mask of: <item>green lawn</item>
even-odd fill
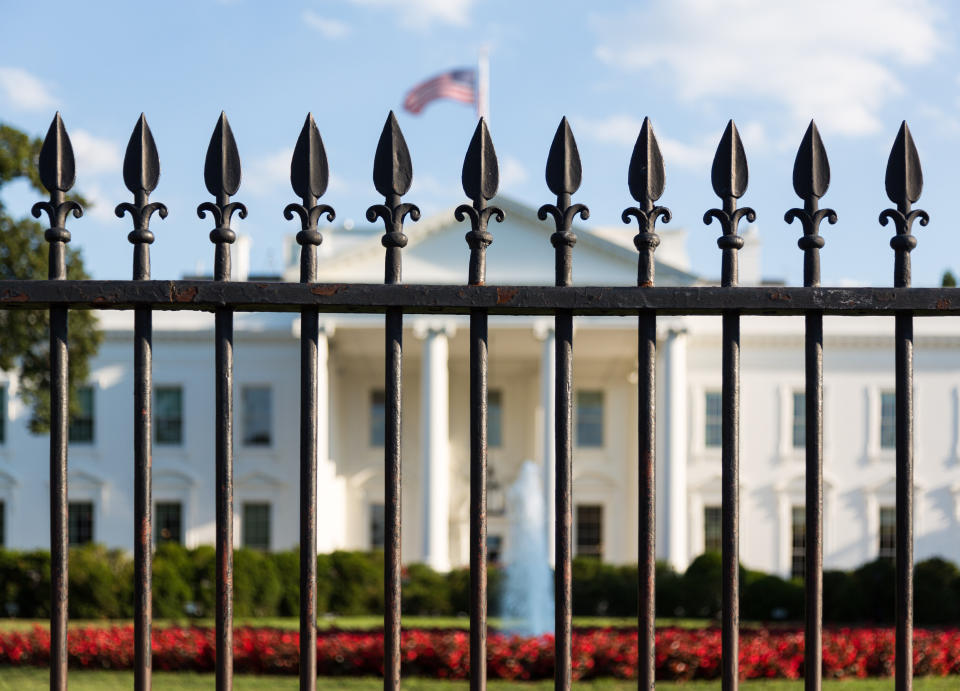
[[[131,689],[133,683],[133,672],[106,672],[72,671],[69,678],[71,689],[107,691]],[[0,691],[16,691],[48,688],[48,674],[47,670],[8,668],[0,668]],[[215,677],[211,674],[177,673],[154,673],[153,688],[159,691],[169,690],[209,689],[213,687]],[[298,681],[296,677],[238,675],[235,679],[235,689],[298,689]],[[341,689],[348,691],[374,691],[382,689],[382,679],[326,679],[320,678],[317,687],[322,691]],[[892,679],[824,682],[824,688],[830,691],[888,691],[892,686]],[[404,680],[403,687],[411,691],[449,691],[466,688],[466,682],[446,682],[411,678]],[[742,683],[742,687],[748,691],[797,691],[802,688],[802,681],[751,681]],[[587,681],[576,683],[575,687],[597,691],[633,691],[637,686],[635,681]],[[916,691],[944,691],[957,688],[957,678],[919,678],[914,681]],[[525,683],[490,681],[489,688],[494,691],[506,691],[510,689],[529,691],[552,688],[552,681]],[[683,684],[660,682],[658,688],[680,691],[712,691],[721,689],[719,682],[690,682]]]

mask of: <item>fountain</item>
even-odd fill
[[[554,588],[552,572],[548,560],[543,496],[540,467],[529,459],[523,463],[517,479],[507,492],[508,540],[504,557],[505,566],[501,616],[504,620],[504,629],[513,635],[536,636],[554,632]]]

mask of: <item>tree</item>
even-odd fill
[[[49,429],[50,416],[49,393],[49,313],[44,310],[0,310],[0,370],[17,374],[19,379],[19,395],[32,411],[29,425],[31,432],[40,433]],[[21,279],[42,279],[47,277],[48,243],[43,239],[44,225],[27,218],[17,219],[10,216],[0,198],[0,280]],[[0,124],[0,193],[4,184],[23,178],[44,197],[46,193],[40,182],[36,164],[42,142],[12,127]],[[76,386],[89,378],[89,360],[95,355],[102,340],[94,313],[86,310],[71,311],[69,326],[69,375],[71,412],[77,412]],[[80,252],[67,245],[66,262],[68,279],[88,279]],[[86,204],[82,198],[74,196],[77,201]]]
[[[956,278],[952,272],[952,271],[948,269],[943,274],[941,283],[942,287],[956,287],[957,283]]]

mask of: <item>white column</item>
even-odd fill
[[[321,322],[317,342],[317,481],[316,493],[317,499],[317,553],[326,553],[342,547],[345,542],[344,530],[345,524],[345,507],[344,486],[341,478],[337,477],[336,464],[330,457],[330,431],[333,427],[330,417],[329,340],[335,330],[333,324]]]
[[[543,343],[542,348],[540,375],[541,406],[543,413],[542,461],[546,543],[549,563],[552,568],[555,563],[555,391],[555,331],[553,321],[536,323],[534,329],[536,337]]]
[[[437,571],[448,571],[450,567],[449,515],[450,511],[449,397],[448,350],[448,334],[452,333],[452,328],[442,324],[415,325],[417,336],[424,339],[422,362],[422,396],[421,407],[423,460],[421,489],[423,504],[423,562]]]
[[[665,412],[664,487],[666,503],[665,528],[666,556],[669,563],[677,570],[681,572],[688,566],[689,554],[687,543],[687,424],[686,329],[671,328],[668,332],[664,346],[664,390]]]

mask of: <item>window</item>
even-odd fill
[[[68,507],[68,542],[70,546],[86,544],[92,542],[93,538],[93,503],[86,501],[80,501],[76,502],[69,502]]]
[[[793,402],[792,435],[792,446],[795,448],[805,448],[806,424],[805,397],[805,392],[794,392],[792,396]]]
[[[375,390],[370,392],[370,419],[369,440],[370,446],[376,447],[380,447],[384,446],[385,432],[385,392],[382,390]]]
[[[243,446],[270,446],[272,442],[272,390],[266,386],[249,386],[242,389],[243,421]]]
[[[576,510],[576,556],[602,558],[602,505],[577,505]]]
[[[242,545],[247,548],[266,550],[270,549],[270,534],[271,530],[270,519],[270,503],[248,502],[243,504],[242,517]]]
[[[85,443],[92,443],[94,439],[94,389],[90,386],[80,386],[76,392],[77,412],[71,416],[68,433],[68,442]]]
[[[704,443],[707,448],[720,447],[722,443],[722,401],[720,392],[707,392],[705,395],[705,412]]]
[[[6,545],[5,534],[5,502],[0,499],[0,547],[4,547]]]
[[[603,409],[604,399],[602,391],[578,391],[576,398],[576,435],[577,445],[581,447],[603,447]]]
[[[704,552],[715,552],[720,553],[722,550],[722,511],[720,506],[708,506],[704,508]]]
[[[502,447],[502,392],[499,390],[488,390],[487,413],[487,442],[489,447]]]
[[[791,513],[791,578],[804,578],[805,572],[805,506],[793,506]]]
[[[486,539],[487,553],[487,561],[491,564],[500,564],[502,559],[503,549],[503,537],[500,535],[495,535],[488,534]]]
[[[154,399],[154,420],[155,440],[158,445],[178,445],[183,443],[183,394],[182,387],[178,386],[156,387]]]
[[[182,544],[182,504],[178,502],[156,502],[154,516],[154,536],[157,544],[168,542]]]
[[[892,391],[883,391],[881,395],[880,445],[881,449],[893,449],[896,445],[896,394]]]
[[[894,560],[896,555],[896,511],[895,507],[888,507],[880,507],[879,524],[879,541],[878,558],[883,559]]]
[[[6,443],[6,429],[7,407],[7,390],[5,386],[0,386],[0,443]]]
[[[380,503],[369,504],[369,534],[370,548],[376,550],[385,548],[385,509],[384,504]]]

